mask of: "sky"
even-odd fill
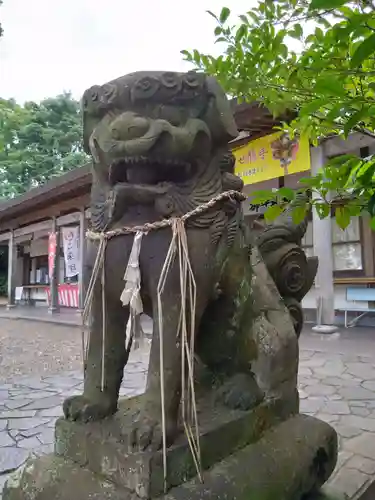
[[[70,90],[76,98],[80,98],[85,89],[95,84],[100,84],[127,73],[138,70],[186,71],[192,67],[184,62],[180,50],[196,48],[204,53],[219,54],[220,46],[214,44],[215,21],[206,13],[207,9],[219,14],[222,5],[229,5],[234,15],[244,13],[255,4],[255,0],[186,0],[182,2],[174,0],[5,0],[0,9],[0,19],[5,33],[0,39],[0,97],[13,98],[20,102],[27,100],[38,100]]]

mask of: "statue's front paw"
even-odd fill
[[[102,394],[98,399],[91,399],[83,395],[81,396],[74,396],[66,399],[63,404],[63,410],[66,419],[76,421],[87,422],[100,420],[106,417],[114,414],[117,410],[117,401],[115,404]]]
[[[161,422],[161,415],[153,416],[153,412],[149,410],[142,410],[132,425],[132,430],[130,436],[130,442],[131,446],[134,451],[141,451],[148,450],[157,451],[162,447],[163,439],[163,430]],[[166,440],[168,446],[173,443],[176,436],[177,426],[177,422],[172,419],[167,418],[166,427]]]

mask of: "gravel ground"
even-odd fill
[[[5,382],[10,381],[16,377],[21,376],[35,375],[42,376],[57,373],[64,371],[80,370],[82,366],[81,355],[81,333],[80,328],[29,321],[0,319],[0,381]]]

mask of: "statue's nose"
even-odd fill
[[[138,138],[143,136],[148,130],[150,126],[150,123],[148,119],[143,117],[135,116],[132,114],[124,113],[115,119],[111,126],[112,136],[115,140],[124,141]]]

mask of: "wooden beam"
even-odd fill
[[[80,212],[75,212],[70,214],[69,214],[59,217],[56,220],[58,228],[59,227],[71,224],[75,222],[79,222],[80,220]]]
[[[83,207],[89,207],[90,195],[86,194],[81,196],[65,200],[61,202],[52,205],[47,208],[31,210],[27,214],[13,218],[8,221],[1,223],[1,231],[7,230],[20,228],[20,227],[53,217],[59,217],[61,214],[78,211]]]
[[[322,141],[324,144],[325,155],[329,157],[341,155],[356,151],[363,147],[367,147],[375,144],[375,138],[365,134],[359,133],[353,133],[345,140],[342,139],[336,136],[330,137]]]
[[[16,238],[27,235],[33,234],[34,232],[38,232],[48,230],[46,231],[51,231],[52,227],[52,223],[51,219],[49,219],[44,221],[26,226],[18,229],[14,231],[14,234],[15,238]]]
[[[11,236],[11,232],[6,232],[1,234],[0,235],[0,242],[4,242],[9,240]]]

